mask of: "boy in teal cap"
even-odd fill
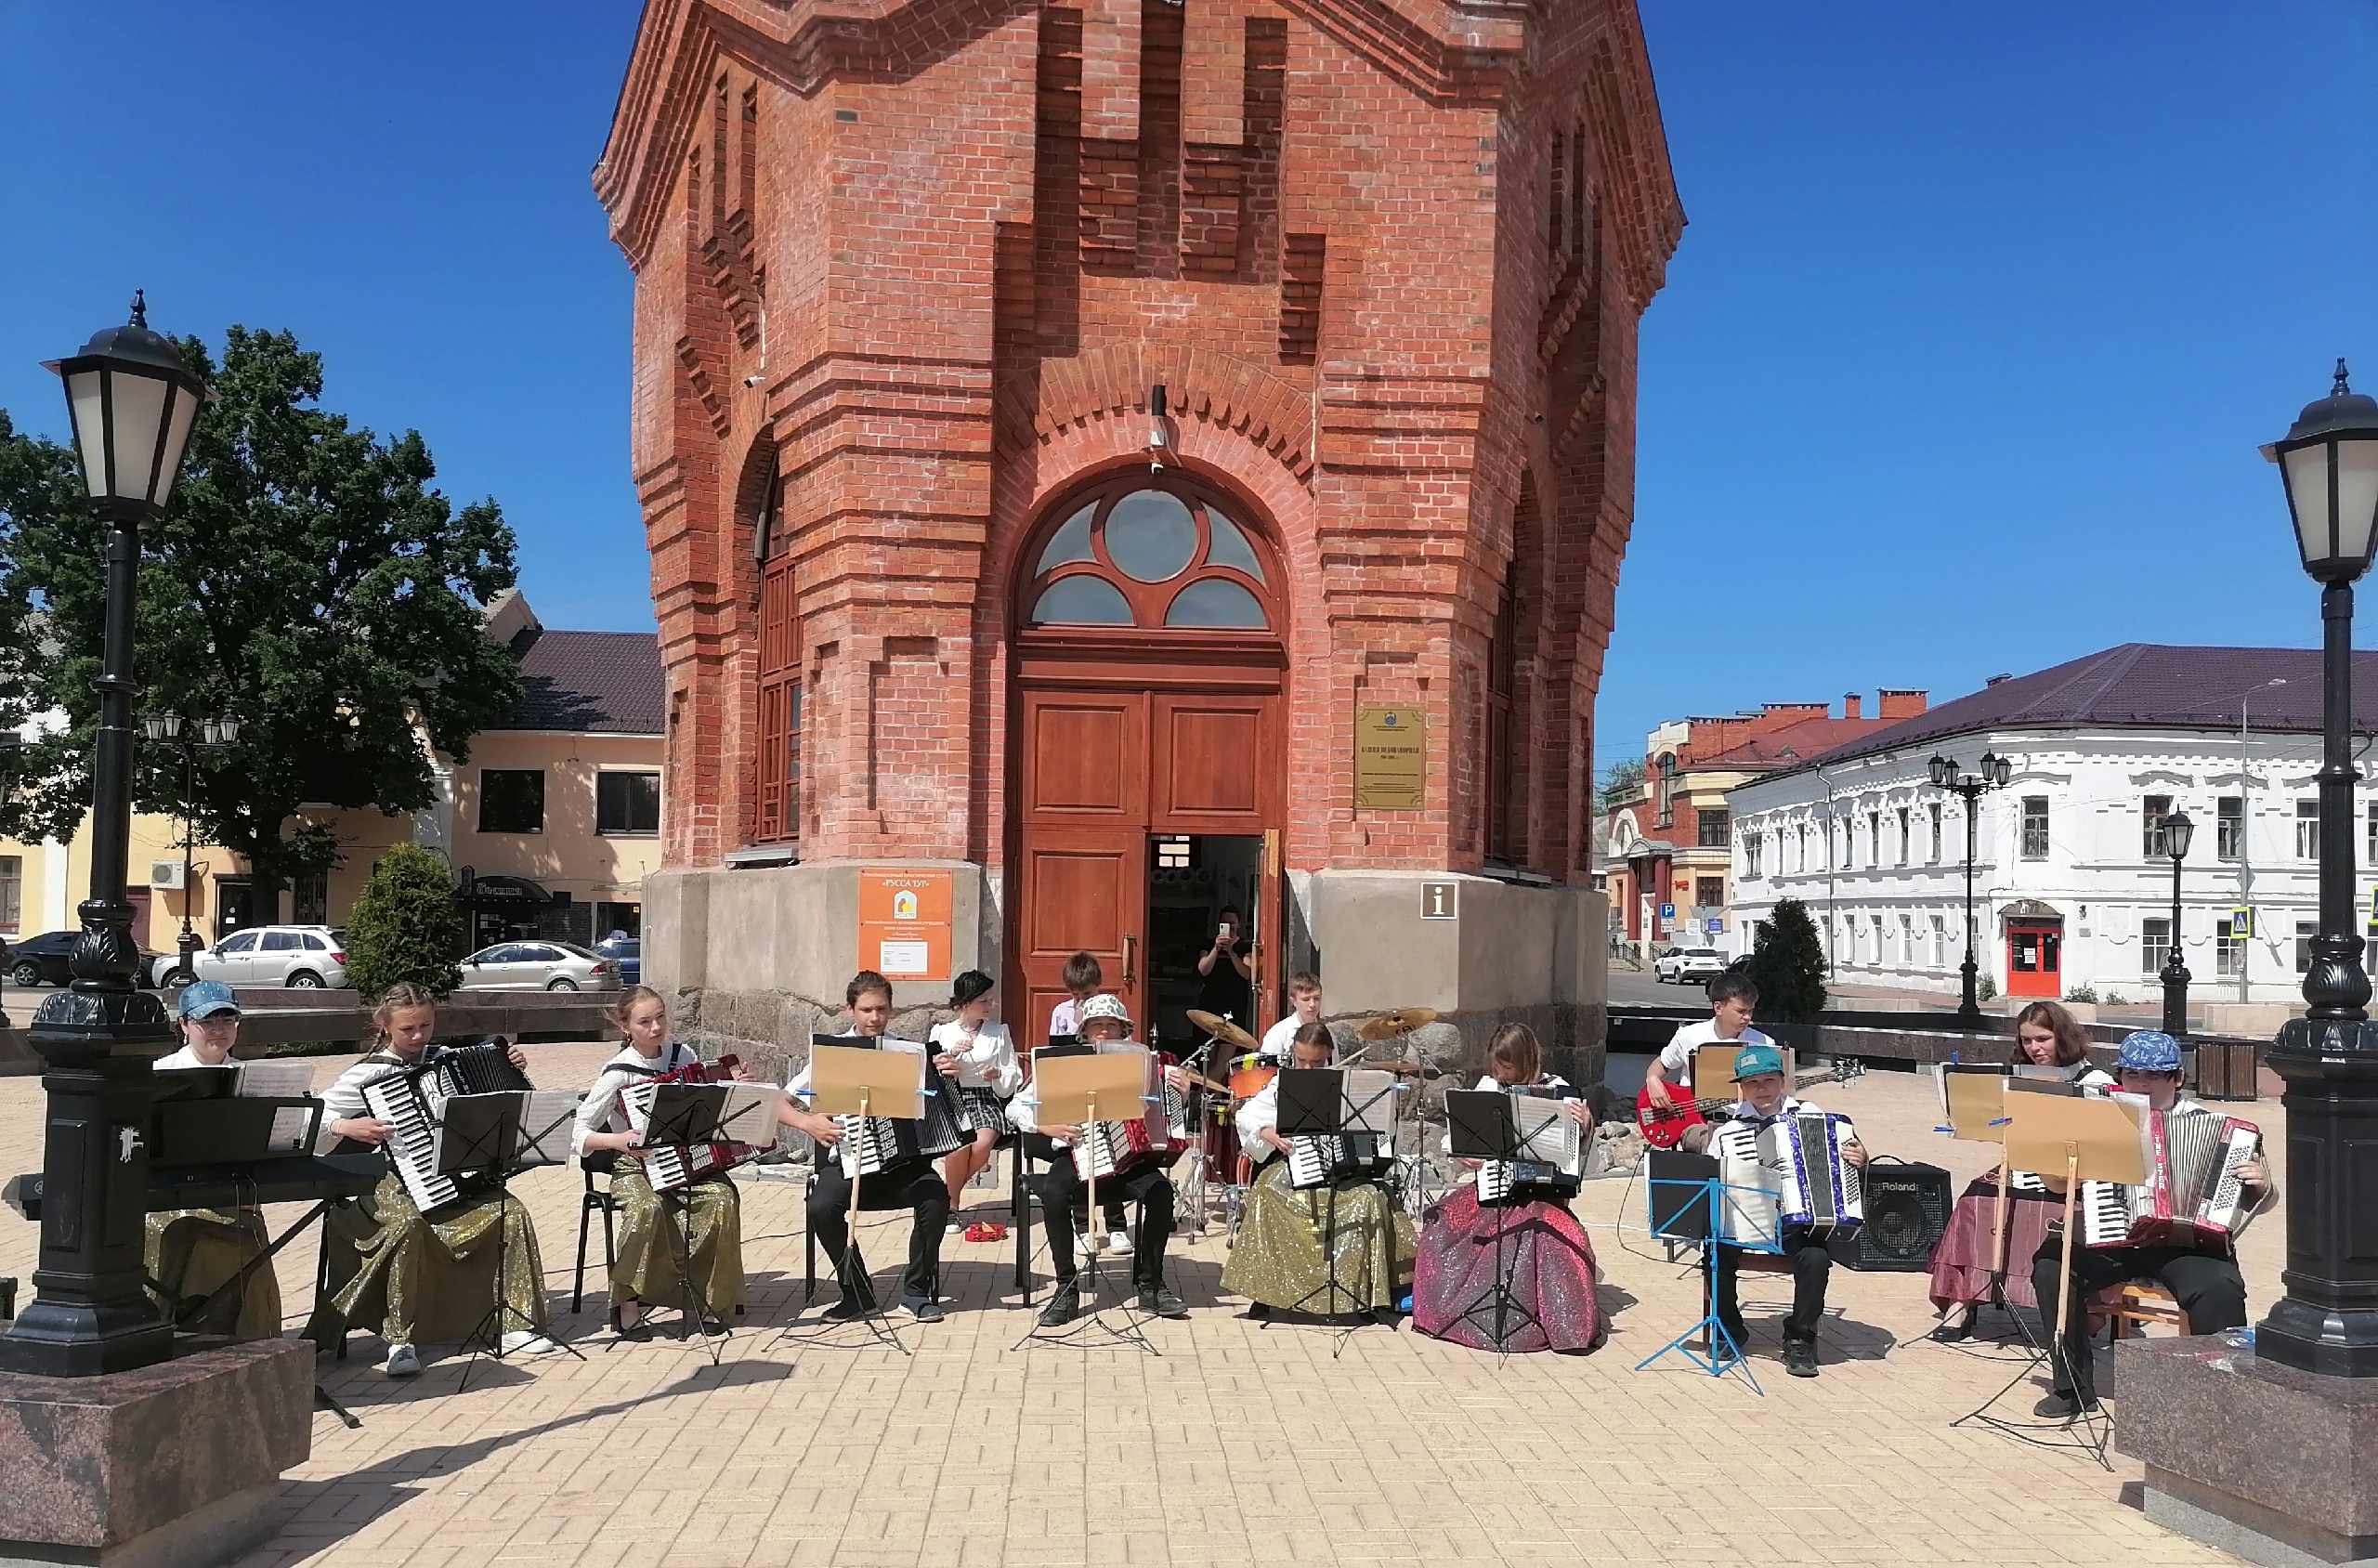
[[[2061,1226],[2053,1226],[2033,1260],[2032,1275],[2044,1332],[2054,1342],[2060,1301],[2070,1304],[2059,1354],[2051,1355],[2052,1392],[2035,1406],[2036,1416],[2068,1420],[2098,1407],[2086,1313],[2087,1301],[2102,1288],[2134,1279],[2154,1279],[2171,1291],[2193,1335],[2208,1335],[2241,1326],[2247,1321],[2244,1285],[2229,1236],[2218,1232],[2194,1232],[2192,1244],[2073,1248],[2071,1282],[2062,1277]],[[2182,1052],[2178,1040],[2161,1031],[2140,1030],[2126,1036],[2118,1052],[2120,1091],[2143,1098],[2153,1116],[2219,1117],[2182,1092]],[[2260,1212],[2277,1198],[2267,1163],[2259,1150],[2236,1171],[2251,1200],[2250,1212]],[[2063,1182],[2039,1173],[2050,1189],[2061,1193]]]
[[[1828,1234],[1805,1226],[1785,1226],[1781,1234],[1782,1257],[1791,1263],[1795,1283],[1793,1309],[1784,1321],[1784,1357],[1788,1374],[1802,1378],[1817,1377],[1817,1333],[1825,1303],[1831,1263]],[[1823,1114],[1815,1104],[1794,1098],[1787,1090],[1783,1055],[1770,1042],[1747,1045],[1735,1054],[1733,1069],[1741,1097],[1731,1112],[1732,1120],[1761,1127],[1782,1116],[1802,1112]],[[1747,1329],[1742,1319],[1737,1294],[1737,1275],[1742,1248],[1718,1244],[1713,1276],[1715,1314],[1738,1347],[1746,1343]],[[1862,1168],[1868,1156],[1853,1130],[1840,1150],[1844,1161]]]

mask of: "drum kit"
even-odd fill
[[[1226,1017],[1194,1009],[1186,1013],[1191,1023],[1209,1037],[1205,1057],[1216,1076],[1191,1070],[1191,1085],[1206,1091],[1209,1114],[1204,1120],[1199,1156],[1192,1167],[1185,1207],[1202,1234],[1209,1194],[1221,1194],[1227,1207],[1229,1232],[1235,1236],[1251,1176],[1237,1139],[1236,1117],[1239,1109],[1274,1079],[1280,1065],[1261,1056],[1261,1041]],[[1435,1076],[1423,1063],[1405,1059],[1370,1060],[1367,1047],[1403,1039],[1440,1017],[1436,1010],[1418,1006],[1397,1009],[1365,1021],[1354,1032],[1365,1044],[1347,1064],[1410,1078]],[[1395,1183],[1402,1189],[1404,1205],[1416,1216],[1425,1207],[1437,1182],[1433,1164],[1420,1146],[1417,1095],[1407,1111],[1400,1112]],[[1401,1130],[1406,1124],[1414,1130],[1409,1150]]]

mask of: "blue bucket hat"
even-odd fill
[[[1771,1045],[1750,1045],[1739,1051],[1734,1058],[1733,1071],[1737,1080],[1770,1074],[1780,1074],[1784,1070],[1781,1052]]]
[[[2120,1044],[2118,1065],[2121,1069],[2158,1073],[2178,1073],[2181,1069],[2182,1056],[2180,1043],[2165,1032],[2140,1029],[2128,1035]]]
[[[200,979],[180,991],[176,1009],[181,1018],[202,1020],[227,1013],[236,1016],[242,1013],[231,987],[220,981]]]

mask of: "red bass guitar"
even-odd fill
[[[1729,1108],[1735,1103],[1732,1099],[1689,1099],[1682,1085],[1669,1085],[1672,1104],[1664,1108],[1652,1097],[1649,1076],[1638,1097],[1635,1115],[1647,1145],[1668,1151],[1679,1145],[1689,1129],[1705,1124],[1708,1114]],[[1846,1082],[1864,1073],[1863,1062],[1845,1057],[1827,1069],[1801,1077],[1792,1085],[1795,1091],[1826,1082]]]

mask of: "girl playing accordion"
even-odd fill
[[[933,1028],[929,1038],[938,1072],[955,1084],[973,1132],[972,1143],[946,1157],[943,1169],[952,1217],[947,1228],[953,1233],[960,1228],[957,1216],[966,1183],[987,1165],[998,1143],[1014,1131],[1006,1105],[1023,1085],[1023,1075],[1007,1026],[988,1021],[993,1003],[994,982],[986,973],[973,969],[957,976],[951,995],[958,1016]]]
[[[614,1157],[610,1191],[621,1209],[622,1228],[609,1280],[614,1327],[626,1339],[649,1339],[652,1306],[675,1305],[705,1334],[724,1333],[724,1318],[740,1312],[745,1302],[738,1188],[724,1170],[660,1196],[645,1170],[638,1135],[632,1129],[623,1095],[634,1084],[700,1064],[699,1052],[671,1041],[667,1005],[658,992],[639,985],[625,991],[609,1013],[627,1043],[600,1071],[578,1112],[572,1150],[585,1165],[589,1156]],[[747,1080],[750,1076],[738,1065],[731,1076]]]
[[[419,1373],[418,1341],[462,1339],[491,1304],[482,1274],[499,1274],[504,1354],[541,1354],[552,1352],[542,1270],[533,1222],[520,1200],[498,1190],[440,1207],[436,1221],[425,1216],[393,1169],[369,1199],[359,1225],[343,1225],[354,1244],[350,1277],[334,1278],[328,1307],[338,1322],[377,1322],[389,1349],[384,1369],[392,1378]],[[366,1086],[417,1071],[436,1062],[436,1000],[425,988],[408,982],[389,987],[372,1014],[379,1047],[341,1076],[325,1094],[324,1137],[383,1147],[399,1132],[396,1124],[372,1115],[364,1096]],[[526,1057],[516,1045],[508,1050],[512,1065],[525,1071]],[[334,1252],[331,1272],[339,1276],[342,1263]]]

